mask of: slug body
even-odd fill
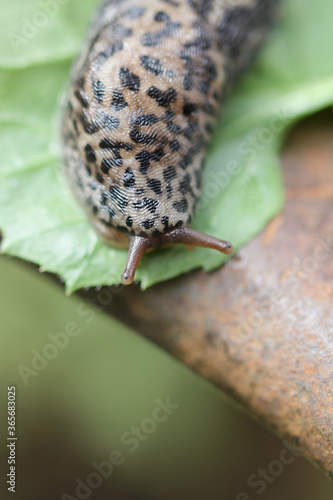
[[[128,261],[121,280],[126,285],[133,281],[136,268],[143,254],[151,248],[174,243],[213,248],[228,254],[233,250],[230,243],[197,232],[188,227],[199,202],[203,162],[222,100],[237,74],[251,61],[271,22],[276,2],[272,0],[112,0],[104,3],[96,14],[82,51],[73,68],[67,105],[63,119],[62,134],[65,167],[72,189],[100,237],[111,245],[121,247],[129,246]]]

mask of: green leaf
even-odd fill
[[[4,36],[0,45],[0,142],[1,152],[0,227],[4,236],[1,251],[36,263],[45,270],[57,273],[63,277],[68,291],[89,286],[118,283],[125,264],[127,252],[110,248],[99,241],[71,194],[62,175],[59,145],[59,111],[72,60],[80,44],[87,24],[96,2],[92,0],[56,0],[41,2],[34,0],[15,0],[2,4],[0,28]],[[290,0],[285,2],[281,18],[255,65],[223,106],[222,115],[211,145],[204,174],[202,201],[192,226],[201,231],[232,241],[237,248],[258,233],[271,218],[282,209],[284,198],[278,156],[279,148],[287,130],[301,117],[333,104],[333,59],[329,51],[333,43],[332,19],[333,7],[331,0]],[[226,258],[218,252],[198,248],[190,252],[181,246],[153,251],[144,257],[136,275],[143,288],[199,267],[208,271],[220,266]]]

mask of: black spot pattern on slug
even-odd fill
[[[188,207],[188,203],[186,199],[184,198],[180,201],[174,202],[173,204],[173,208],[179,212],[181,213],[185,213]]]
[[[201,18],[206,19],[208,15],[214,4],[215,0],[204,0],[206,1],[198,0],[188,0],[188,3],[192,9],[196,12],[199,18]]]
[[[187,102],[183,107],[183,114],[186,116],[190,116],[195,113],[198,109],[198,108],[197,104],[189,102]]]
[[[169,216],[162,216],[161,221],[164,226],[164,231],[167,231],[169,228]]]
[[[116,214],[116,213],[115,209],[111,208],[108,208],[108,212],[109,220],[111,220]]]
[[[95,122],[90,122],[85,109],[82,109],[82,110],[78,118],[83,127],[85,132],[88,134],[92,134],[96,132],[100,129],[100,126],[94,121]]]
[[[204,51],[210,48],[212,44],[212,38],[206,33],[202,33],[199,37],[184,44],[185,49],[195,49]]]
[[[129,216],[128,216],[126,220],[126,225],[131,228],[133,224],[133,218]]]
[[[160,180],[158,179],[151,178],[147,180],[147,185],[155,194],[160,195],[162,194],[161,184],[162,184]]]
[[[196,183],[196,185],[197,189],[201,189],[202,181],[202,175],[201,170],[195,170],[194,172],[194,176]]]
[[[105,51],[100,52],[97,57],[95,64],[98,68],[102,67],[105,62],[112,57],[118,52],[122,51],[124,47],[123,42],[119,40],[112,44],[107,47]]]
[[[99,146],[100,148],[118,151],[118,150],[123,149],[127,151],[132,151],[133,147],[133,145],[132,144],[113,140],[108,138],[105,138],[100,141]]]
[[[180,150],[181,149],[181,145],[177,139],[172,139],[174,140],[170,141],[169,146],[170,144],[170,148],[172,152],[176,152]]]
[[[112,34],[115,39],[117,39],[122,40],[131,36],[132,34],[132,29],[125,26],[124,24],[119,23],[113,25]]]
[[[139,164],[139,171],[141,174],[145,174],[150,166],[151,165],[151,161],[154,161],[159,162],[164,155],[165,154],[163,150],[163,149],[160,148],[151,153],[150,152],[145,150],[137,154],[135,157]]]
[[[108,199],[107,194],[103,191],[101,194],[100,199],[100,203],[102,206],[106,206],[107,204]]]
[[[176,170],[175,167],[171,166],[169,166],[164,170],[163,175],[163,176],[166,182],[169,182],[177,176]]]
[[[104,158],[102,161],[101,165],[101,169],[103,173],[108,174],[110,169],[113,167],[121,167],[123,163],[123,162],[122,158]]]
[[[167,124],[166,129],[173,134],[177,135],[181,133],[182,131],[182,127],[179,125],[172,122],[171,122]]]
[[[119,209],[119,210],[123,211],[126,206],[128,205],[128,201],[124,195],[121,192],[119,188],[115,186],[111,186],[109,189],[111,199],[115,201]]]
[[[148,115],[137,116],[134,120],[133,124],[136,126],[150,126],[158,122],[160,120],[159,119],[156,115],[152,114]]]
[[[141,210],[145,208],[147,208],[151,213],[155,213],[158,205],[159,204],[158,200],[155,200],[151,198],[146,198],[146,197],[141,200],[137,200],[137,201],[133,203],[133,205],[137,210]]]
[[[140,86],[140,78],[129,70],[128,68],[124,67],[122,67],[119,72],[119,75],[122,86],[136,93],[139,92]]]
[[[152,219],[148,219],[144,221],[143,220],[142,224],[145,228],[146,229],[151,229],[154,225],[154,220]]]
[[[166,12],[160,11],[156,13],[154,19],[158,22],[168,22],[170,21],[170,17],[169,16]]]
[[[165,189],[167,193],[167,199],[170,200],[172,196],[173,189],[170,183],[166,184],[166,185]]]
[[[93,93],[96,100],[100,103],[102,102],[105,94],[105,89],[103,83],[99,80],[94,80],[92,85],[93,89]]]
[[[179,22],[174,22],[170,21],[168,16],[164,13],[158,12],[155,17],[155,21],[160,22],[164,22],[164,27],[158,31],[145,33],[141,38],[141,44],[146,47],[158,46],[162,43],[164,39],[169,38],[175,35],[181,26]]]
[[[94,150],[90,144],[86,144],[85,149],[85,156],[87,161],[90,162],[95,162],[96,160],[96,155]]]
[[[120,111],[124,108],[128,106],[128,103],[126,102],[122,93],[120,90],[115,90],[113,93],[112,103],[111,104],[111,108],[116,111]]]
[[[124,186],[127,188],[134,187],[135,185],[135,176],[132,169],[128,167],[125,172],[123,179]]]
[[[174,88],[170,88],[164,92],[153,85],[147,92],[147,95],[153,99],[156,100],[157,104],[162,107],[167,107],[173,102],[176,100],[177,94],[176,90]]]
[[[139,144],[150,145],[157,142],[157,138],[153,135],[146,134],[140,131],[141,130],[133,129],[129,134],[129,136],[133,141],[134,142]]]
[[[63,140],[65,147],[65,166],[79,201],[100,223],[131,235],[153,236],[189,224],[198,204],[202,180],[202,165],[205,151],[214,127],[219,104],[235,75],[248,63],[263,32],[262,26],[269,21],[275,0],[262,0],[258,2],[239,0],[236,5],[216,0],[152,0],[146,3],[139,0],[111,0],[103,3],[88,36],[86,43],[73,71],[69,99],[63,123]]]
[[[180,183],[179,188],[179,192],[180,192],[184,195],[185,195],[192,190],[191,185],[191,177],[189,173],[186,173]]]
[[[104,115],[103,120],[103,126],[108,129],[111,130],[115,129],[119,127],[119,119],[114,116],[112,116]]]
[[[163,73],[162,66],[160,60],[146,55],[140,57],[141,64],[144,69],[148,72],[153,74],[157,76],[162,74]]]
[[[82,89],[78,88],[75,92],[75,96],[80,103],[81,103],[82,107],[87,108],[89,104],[88,101],[88,100],[84,93]]]
[[[149,152],[147,151],[142,151],[135,156],[135,158],[139,163],[140,165],[139,170],[141,174],[142,174],[146,173],[149,166],[150,166],[150,162],[151,156]]]

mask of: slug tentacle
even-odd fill
[[[102,239],[112,246],[122,247],[130,245],[127,265],[122,277],[123,283],[131,284],[139,261],[146,251],[158,246],[176,243],[213,248],[230,255],[232,248],[229,243],[196,232],[188,228],[199,204],[205,154],[212,135],[220,105],[239,72],[252,60],[271,23],[278,0],[161,0],[108,0],[103,3],[95,17],[82,50],[73,67],[66,110],[63,117],[62,136],[65,168],[71,187],[79,202],[85,209],[95,230]]]
[[[152,240],[146,237],[132,236],[129,240],[129,247],[127,261],[126,265],[121,277],[121,281],[123,285],[128,285],[132,283],[134,279],[135,273],[139,263],[145,252],[150,248],[152,248]]]
[[[163,241],[167,244],[181,243],[187,246],[209,248],[217,250],[224,254],[229,255],[233,252],[233,247],[231,243],[197,231],[193,229],[188,227],[177,229],[163,235]]]
[[[128,285],[133,282],[136,270],[140,261],[147,250],[178,243],[188,246],[209,248],[217,250],[224,254],[229,255],[233,252],[233,247],[231,243],[199,232],[191,228],[186,227],[184,228],[176,228],[167,233],[150,238],[138,236],[132,236],[129,240],[129,248],[126,266],[121,278],[121,280],[124,285]]]

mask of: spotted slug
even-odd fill
[[[221,103],[236,77],[251,61],[272,22],[277,0],[110,0],[103,3],[96,13],[81,52],[72,69],[67,103],[62,124],[62,140],[65,168],[72,190],[85,210],[95,230],[102,240],[115,247],[129,247],[127,262],[121,280],[124,285],[132,283],[138,265],[144,253],[150,249],[175,243],[211,248],[227,254],[232,253],[232,245],[228,242],[200,233],[188,227],[199,203],[204,159]]]

